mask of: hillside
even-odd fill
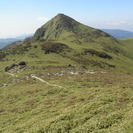
[[[63,14],[59,14],[53,18],[37,30],[33,37],[27,38],[24,40],[22,44],[12,48],[7,49],[2,51],[2,56],[1,60],[3,60],[3,68],[7,66],[7,64],[9,65],[19,61],[20,59],[25,61],[31,66],[37,66],[39,65],[35,62],[41,62],[39,66],[41,69],[41,67],[50,66],[67,66],[69,65],[77,67],[81,65],[84,65],[89,68],[96,68],[112,70],[127,72],[132,72],[133,62],[133,60],[127,56],[125,56],[126,50],[125,52],[126,49],[121,47],[122,43],[118,40],[117,40],[108,34],[97,29],[92,28],[82,24],[71,18]],[[7,56],[3,56],[3,55],[3,54]]]
[[[13,44],[5,49],[0,50],[0,104],[1,102],[0,111],[0,132],[3,133],[80,133],[90,133],[88,132],[97,133],[128,133],[133,132],[133,112],[132,114],[133,106],[133,68],[132,39],[117,40],[108,34],[100,30],[89,27],[78,22],[72,18],[63,14],[59,14],[53,18],[37,30],[33,37],[26,38],[21,44]]]
[[[122,39],[120,40],[122,44],[122,47],[127,50],[125,50],[126,52],[125,51],[126,56],[127,56],[133,60],[133,38],[130,38],[126,39]]]
[[[133,32],[123,30],[115,29],[100,29],[103,31],[118,39],[130,38],[133,37]]]

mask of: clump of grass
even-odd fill
[[[2,61],[2,59],[6,57],[6,56],[5,52],[0,51],[0,61]]]

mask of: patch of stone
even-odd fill
[[[16,77],[16,78],[11,81],[9,82],[11,83],[6,83],[1,86],[4,87],[5,87],[9,85],[9,84],[13,84],[21,82],[19,81],[30,80],[32,78],[37,79],[38,76],[38,80],[46,81],[42,79],[47,79],[47,80],[51,78],[52,79],[56,78],[57,77],[67,76],[69,77],[78,75],[83,74],[95,74],[99,72],[96,72],[92,71],[94,70],[89,70],[85,67],[83,66],[77,69],[73,69],[61,71],[55,72],[46,72],[42,73],[34,74],[27,75],[20,77],[17,76],[17,73],[22,73],[24,71],[29,70],[32,68],[28,66],[23,67],[17,68],[7,71],[9,72],[5,72],[11,76]],[[108,72],[102,71],[98,71],[101,73],[106,73]]]

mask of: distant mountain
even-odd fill
[[[16,41],[16,38],[3,38],[5,39],[1,38],[0,37],[0,42],[7,42]]]
[[[103,31],[118,39],[130,38],[133,37],[133,32],[123,30],[115,29],[100,29]]]
[[[13,42],[19,40],[15,38],[10,38],[2,39],[1,37],[0,42],[0,49],[1,49],[6,46]]]
[[[23,34],[19,36],[16,37],[16,39],[23,40],[28,37],[30,37],[34,35],[35,34],[30,33],[32,34]]]
[[[21,41],[25,39],[27,37],[33,36],[33,34],[24,34],[19,36],[18,36],[14,38],[3,38],[5,39],[1,38],[0,39],[0,49],[1,49],[7,46],[8,45],[9,45],[14,42],[17,41]]]
[[[23,41],[18,40],[20,41],[15,41],[4,47],[2,48],[5,49],[6,49],[14,47],[18,45],[22,44]]]

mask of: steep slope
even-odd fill
[[[100,30],[92,28],[88,26],[82,24],[67,16],[63,14],[59,14],[56,16],[37,30],[33,37],[30,40],[31,43],[34,43],[38,41],[58,41],[65,43],[71,47],[72,48],[77,50],[79,48],[81,51],[81,48],[90,47],[88,48],[93,48],[95,49],[104,51],[105,50],[111,52],[119,52],[120,50],[119,46],[120,46],[118,41],[114,38],[108,34]]]
[[[73,19],[63,14],[59,14],[56,16],[47,23],[42,26],[42,27],[37,30],[33,38],[33,41],[41,40],[45,39],[43,40],[53,40],[62,39],[65,37],[62,35],[66,33],[64,32],[69,32],[69,35],[65,36],[68,37],[70,35],[75,35],[85,38],[104,36],[109,36],[109,35],[99,30],[97,30],[93,28],[86,26],[82,24],[81,24]]]

